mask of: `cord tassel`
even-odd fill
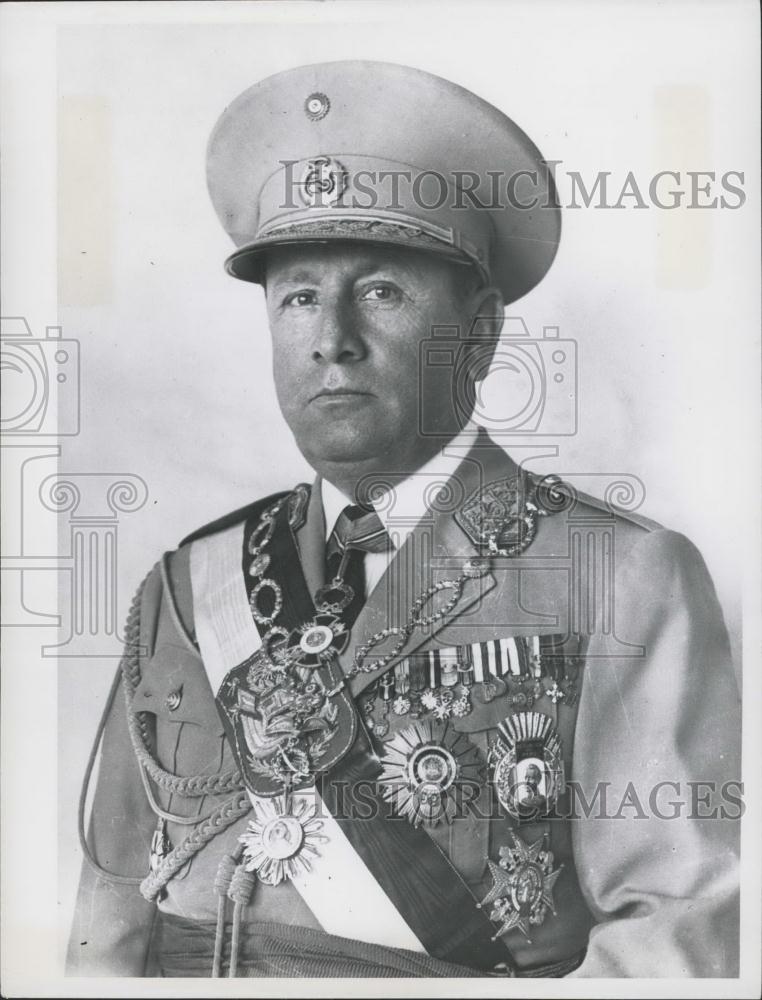
[[[233,978],[238,975],[238,958],[241,922],[244,909],[250,903],[256,883],[256,877],[255,873],[247,871],[243,865],[239,865],[234,872],[227,895],[234,903],[234,907],[231,940],[231,953],[228,977]]]
[[[225,923],[226,899],[225,895],[220,895],[218,899],[214,949],[212,973],[212,978],[220,978],[221,974],[221,965]]]
[[[212,974],[212,978],[219,978],[221,974],[222,955],[224,940],[225,922],[227,895],[235,870],[237,862],[236,858],[226,853],[220,860],[214,883],[214,890],[218,897],[217,915]]]

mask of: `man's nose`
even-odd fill
[[[359,360],[365,355],[365,348],[350,307],[345,302],[322,302],[320,317],[320,326],[313,349],[313,360],[318,361],[322,360],[331,363],[348,363]]]

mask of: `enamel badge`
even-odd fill
[[[508,478],[486,484],[469,497],[465,504],[455,516],[460,525],[475,544],[486,547],[491,554],[514,556],[519,554],[530,545],[536,532],[537,506],[525,496],[522,481],[518,478]]]
[[[490,555],[518,556],[531,544],[536,534],[538,518],[557,512],[566,506],[566,499],[561,481],[556,476],[548,476],[541,480],[510,477],[488,483],[476,490],[454,516],[456,521],[474,543],[488,551]]]
[[[499,738],[490,748],[488,759],[492,772],[494,787],[500,804],[514,819],[527,820],[542,816],[552,809],[563,790],[564,782],[561,742],[550,717],[538,712],[520,712],[507,717],[498,727]]]
[[[426,721],[416,723],[398,732],[385,746],[382,760],[383,770],[378,781],[383,797],[392,803],[395,812],[417,827],[421,825],[436,826],[442,819],[450,823],[458,812],[459,796],[467,785],[473,787],[479,783],[482,767],[479,751],[466,737],[452,730],[446,725]],[[467,794],[468,802],[474,797]]]

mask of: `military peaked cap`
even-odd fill
[[[302,66],[268,77],[245,91],[226,108],[213,131],[208,148],[208,184],[214,207],[237,248],[225,263],[229,273],[244,280],[262,282],[264,253],[272,246],[347,240],[424,249],[477,266],[485,280],[499,287],[508,303],[520,298],[542,279],[554,259],[560,235],[560,212],[551,173],[537,148],[520,128],[493,105],[452,82],[414,68],[378,62],[348,61]]]

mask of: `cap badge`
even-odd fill
[[[326,156],[322,156],[309,161],[303,174],[300,187],[300,192],[306,205],[310,207],[323,207],[334,206],[339,202],[347,184],[347,173],[344,167],[336,160]]]
[[[304,106],[305,113],[310,120],[315,121],[322,120],[328,113],[330,109],[330,100],[323,92],[314,92],[306,98]]]

